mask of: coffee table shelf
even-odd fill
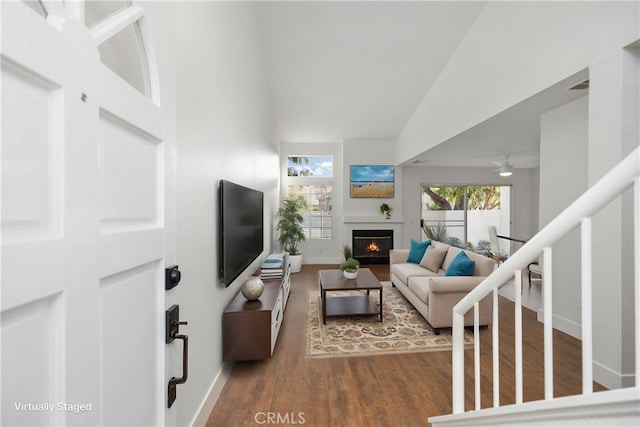
[[[375,315],[379,316],[379,320],[382,321],[383,314],[382,299],[382,285],[369,269],[365,268],[361,268],[356,279],[350,280],[344,278],[341,270],[321,270],[319,273],[319,281],[322,303],[322,311],[323,323],[326,324],[327,317],[344,316]],[[358,295],[336,295],[328,298],[327,293],[334,291],[366,291],[366,294]],[[379,307],[370,294],[370,290],[379,291]]]
[[[337,316],[347,316],[370,315],[379,315],[379,309],[372,297],[369,295],[352,295],[350,296],[337,296],[326,298],[326,317]]]

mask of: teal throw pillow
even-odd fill
[[[407,261],[408,262],[419,264],[423,257],[428,246],[431,244],[431,240],[427,240],[422,242],[417,242],[412,239],[409,254]]]
[[[467,253],[461,251],[451,262],[446,271],[444,276],[472,276],[475,266],[475,261],[471,260],[466,254]]]

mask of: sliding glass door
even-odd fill
[[[489,232],[489,226],[495,226],[499,235],[510,236],[510,186],[467,185],[457,186],[443,186],[423,184],[421,191],[421,222],[423,230],[423,239],[432,239],[445,242],[454,246],[470,249],[476,252],[488,255],[490,251]],[[504,250],[508,255],[510,248],[505,244]]]

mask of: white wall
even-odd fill
[[[395,145],[393,141],[385,140],[346,140],[344,144],[343,152],[344,158],[343,185],[345,189],[344,200],[344,216],[367,216],[384,217],[379,208],[382,203],[386,203],[393,208],[392,218],[402,218],[402,192],[403,182],[401,170],[397,168],[395,172],[394,197],[386,199],[374,198],[369,199],[359,198],[351,198],[349,193],[350,183],[350,165],[394,165]]]
[[[349,179],[350,165],[376,164],[383,165],[393,164],[394,142],[387,140],[351,140],[338,143],[297,143],[285,142],[281,143],[281,154],[280,167],[282,181],[280,191],[283,198],[286,193],[286,184],[285,179],[287,155],[333,155],[334,166],[333,211],[334,238],[330,240],[307,240],[299,246],[303,253],[303,264],[332,264],[341,262],[343,244],[351,244],[351,230],[356,229],[393,229],[395,237],[394,246],[400,247],[402,240],[402,185],[402,169],[396,167],[394,197],[386,199],[374,198],[370,199],[350,198],[349,191]],[[383,202],[393,206],[392,219],[387,221],[378,208]]]
[[[396,153],[396,164],[401,163],[495,115],[587,67],[601,58],[640,38],[639,2],[586,2],[539,2],[489,2],[443,72],[399,137]]]
[[[594,376],[612,389],[634,384],[634,365],[633,352],[634,348],[633,311],[633,258],[640,255],[633,253],[633,244],[630,231],[633,227],[632,198],[629,192],[611,203],[593,219],[594,259],[598,261],[593,265],[593,284]],[[639,93],[640,71],[640,51],[636,48],[617,52],[590,66],[589,125],[589,185],[593,184],[634,148],[638,146],[640,99]]]
[[[380,140],[358,139],[360,140],[345,140],[343,148],[343,165],[344,209],[342,217],[342,223],[344,239],[344,243],[352,244],[352,231],[365,229],[372,230],[393,230],[394,236],[394,248],[404,247],[403,237],[404,227],[403,204],[403,183],[402,168],[395,167],[394,184],[394,198],[350,198],[350,173],[351,165],[394,165],[395,144],[388,140]],[[388,221],[380,210],[381,203],[386,203],[392,208],[391,217]]]
[[[265,192],[265,253],[271,250],[273,213],[277,207],[279,174],[279,150],[274,133],[274,121],[259,37],[252,4],[223,2],[176,2],[177,77],[178,157],[177,183],[178,247],[178,262],[183,275],[181,284],[169,292],[171,301],[180,305],[180,315],[190,323],[180,329],[190,336],[189,367],[189,381],[179,386],[175,407],[178,425],[190,425],[223,366],[221,325],[222,313],[229,302],[236,294],[243,279],[238,279],[228,288],[223,287],[218,277],[217,227],[218,215],[217,191],[219,179],[227,179]],[[177,374],[181,366],[175,366]]]
[[[514,169],[513,175],[509,177],[502,177],[489,169],[469,168],[403,167],[403,197],[404,233],[403,238],[404,246],[408,248],[411,238],[418,241],[422,240],[422,231],[420,227],[421,209],[421,184],[458,185],[468,184],[481,185],[511,185],[511,202],[512,224],[509,236],[517,239],[526,240],[533,236],[538,230],[536,221],[537,217],[538,203],[537,187],[535,181],[536,173],[534,169]]]
[[[568,206],[587,189],[588,115],[588,97],[582,97],[575,101],[544,114],[541,119],[540,165],[540,229]],[[578,338],[580,334],[581,315],[580,310],[580,230],[575,230],[553,247],[553,295],[554,327]]]

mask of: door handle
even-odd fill
[[[184,384],[188,378],[188,336],[184,334],[179,334],[179,325],[186,325],[188,322],[179,320],[179,305],[172,305],[166,312],[166,343],[170,343],[177,339],[182,340],[183,344],[182,361],[182,376],[178,378],[174,377],[171,378],[168,383],[168,392],[167,396],[168,408],[170,408],[176,399],[177,392],[176,388],[178,384]]]
[[[176,386],[179,384],[183,384],[187,381],[188,377],[188,336],[186,335],[178,334],[174,337],[183,341],[183,347],[182,370],[182,376],[178,378],[173,377],[169,380],[168,387],[168,407],[171,407],[176,398]]]

